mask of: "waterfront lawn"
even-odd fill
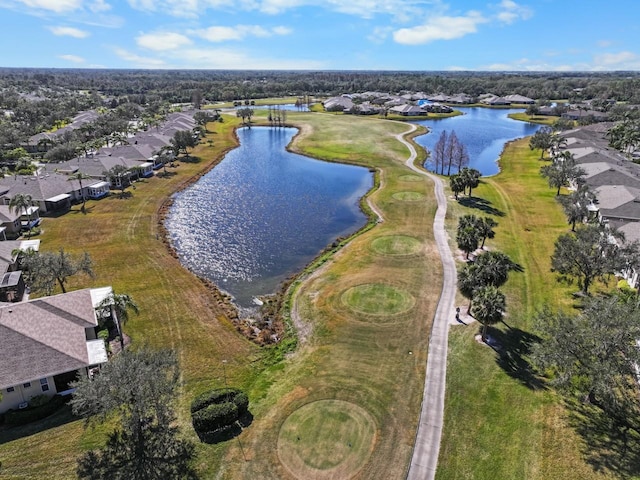
[[[408,125],[367,117],[292,113],[287,121],[302,128],[289,149],[330,161],[343,161],[379,169],[381,188],[371,195],[371,200],[382,213],[385,221],[355,238],[300,287],[295,298],[301,320],[313,329],[306,343],[286,362],[260,376],[250,393],[253,403],[254,423],[241,436],[243,451],[233,443],[224,462],[224,478],[255,478],[268,479],[295,478],[403,478],[411,456],[422,394],[428,334],[441,284],[441,267],[432,238],[432,225],[435,208],[432,182],[416,175],[403,164],[410,152],[393,136],[408,131]],[[423,247],[405,255],[381,253],[371,246],[376,238],[402,234],[416,238]],[[359,425],[358,432],[324,428],[307,438],[310,425],[332,425],[335,420],[331,413],[337,405],[346,422]],[[426,200],[416,202],[396,200],[392,194],[406,191],[421,193]],[[356,294],[361,291],[377,292],[376,301],[365,301]]]
[[[571,309],[571,292],[577,288],[560,283],[550,269],[550,258],[557,235],[567,232],[569,228],[553,191],[539,175],[540,164],[537,153],[529,150],[527,138],[508,144],[501,158],[501,174],[485,179],[472,194],[488,202],[478,208],[464,207],[451,200],[448,227],[453,239],[458,216],[470,213],[483,216],[490,212],[498,223],[495,239],[487,242],[487,247],[505,252],[525,270],[521,273],[512,273],[504,289],[507,296],[507,314],[505,324],[489,331],[504,347],[498,352],[475,341],[479,326],[453,326],[450,332],[444,435],[436,479],[529,479],[552,480],[560,478],[583,479],[600,479],[609,478],[606,474],[597,472],[585,461],[585,444],[569,425],[571,414],[563,407],[562,400],[534,376],[527,362],[528,347],[536,338],[532,331],[531,316],[545,303],[555,308]],[[467,301],[460,297],[460,304],[465,306]]]
[[[545,125],[552,125],[561,117],[555,116],[529,115],[523,112],[518,113],[514,113],[508,114],[508,117],[516,120]]]
[[[134,345],[146,344],[158,348],[173,348],[177,352],[182,371],[182,382],[180,386],[179,421],[185,435],[197,442],[187,408],[192,398],[206,389],[223,385],[222,359],[227,359],[226,372],[229,384],[245,388],[254,380],[262,351],[237,334],[211,292],[170,254],[158,230],[159,210],[165,199],[192,179],[200,175],[219,159],[222,153],[237,144],[233,131],[238,119],[225,117],[225,123],[211,123],[208,137],[214,141],[212,148],[205,142],[191,154],[201,160],[196,162],[176,162],[177,167],[167,169],[175,175],[166,176],[160,175],[138,182],[130,197],[121,198],[115,193],[101,200],[87,202],[87,214],[82,214],[78,205],[61,217],[44,219],[41,250],[55,252],[59,247],[72,254],[88,251],[94,262],[95,279],[79,276],[70,280],[70,289],[111,285],[117,293],[129,293],[140,307],[140,316],[132,316],[124,331],[131,336]],[[83,421],[64,419],[53,427],[34,432],[32,427],[25,427],[16,434],[16,430],[0,432],[0,457],[3,479],[75,478],[76,459],[84,450],[98,446],[104,439],[104,429],[83,429]],[[204,478],[211,478],[212,472],[218,468],[225,445],[209,446],[198,443],[198,468]],[[195,222],[184,228],[203,228]]]

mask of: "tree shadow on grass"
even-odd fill
[[[254,416],[248,411],[244,415],[231,425],[212,432],[196,432],[201,442],[209,444],[215,444],[230,440],[238,436],[244,428],[246,428],[252,424]]]
[[[180,161],[184,163],[191,163],[196,164],[201,162],[201,158],[196,156],[191,155],[187,155],[187,156],[180,157]]]
[[[161,172],[156,175],[157,177],[162,178],[170,178],[178,174],[174,171],[167,171],[165,172]]]
[[[623,427],[600,409],[588,403],[582,403],[576,400],[567,400],[567,404],[569,412],[569,421],[571,425],[584,441],[582,452],[587,462],[598,472],[610,472],[623,479],[636,478],[640,475],[640,434],[636,431]]]
[[[501,217],[505,216],[504,212],[492,206],[490,201],[477,197],[459,197],[458,203],[468,208],[472,208],[480,210],[484,213]]]
[[[73,416],[70,405],[63,405],[60,409],[43,419],[19,426],[12,427],[4,426],[0,427],[0,445],[22,438],[24,438],[79,420],[79,417]]]
[[[504,330],[494,328],[490,329],[490,334],[499,346],[496,350],[498,354],[496,361],[499,366],[510,376],[516,379],[529,388],[533,390],[541,390],[547,388],[543,379],[538,376],[534,368],[527,359],[533,345],[541,341],[540,337],[517,328],[510,327],[505,323],[508,328]]]

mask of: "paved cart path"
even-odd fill
[[[427,176],[435,183],[435,193],[438,207],[435,216],[433,229],[436,242],[443,266],[443,285],[431,331],[426,369],[426,376],[419,424],[412,458],[407,480],[431,480],[435,477],[443,425],[447,358],[449,319],[454,315],[457,275],[455,262],[448,244],[444,223],[447,207],[447,199],[444,193],[443,180],[415,166],[416,151],[413,145],[404,139],[405,135],[413,132],[417,127],[412,124],[412,129],[396,137],[407,146],[411,153],[405,164],[418,174]]]

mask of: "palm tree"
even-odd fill
[[[494,238],[495,234],[494,229],[498,224],[493,218],[489,217],[485,217],[478,220],[477,225],[478,234],[482,237],[481,249],[483,249],[487,238]]]
[[[471,315],[479,321],[483,325],[482,332],[482,341],[486,343],[486,338],[487,326],[499,323],[503,318],[504,312],[506,308],[506,300],[504,295],[496,286],[486,286],[477,288],[473,296],[473,305],[471,308]]]
[[[100,303],[99,308],[108,309],[115,325],[119,336],[122,350],[124,350],[124,341],[122,327],[129,319],[129,310],[133,311],[135,314],[139,314],[139,310],[138,306],[128,294],[119,294],[112,292]]]
[[[469,314],[473,303],[473,298],[475,290],[478,288],[478,270],[477,265],[470,263],[467,264],[458,272],[457,279],[458,288],[460,292],[465,298],[469,300],[469,304],[467,308],[467,314]]]
[[[16,213],[23,211],[28,217],[28,238],[30,238],[31,228],[31,208],[35,203],[31,195],[18,193],[11,198],[9,205],[10,210]]]
[[[82,199],[82,205],[81,209],[82,213],[86,213],[85,207],[86,203],[86,199],[84,193],[83,187],[82,180],[91,179],[92,177],[78,170],[76,173],[69,175],[67,181],[78,180],[80,187],[80,191]]]
[[[464,180],[460,174],[455,174],[450,177],[450,187],[454,195],[457,201],[459,193],[464,192],[466,186]]]
[[[475,263],[478,269],[476,280],[479,286],[490,286],[501,287],[508,279],[509,271],[518,269],[518,267],[505,253],[494,251],[482,253],[476,260]]]

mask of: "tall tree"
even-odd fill
[[[82,213],[86,213],[86,200],[84,192],[82,180],[87,180],[92,178],[92,177],[78,170],[78,171],[68,176],[68,181],[78,180],[82,199],[82,205],[81,209]]]
[[[129,319],[129,311],[133,311],[136,315],[139,314],[139,307],[128,294],[119,294],[112,292],[103,300],[99,306],[99,308],[108,312],[112,319],[119,335],[121,347],[124,351],[124,341],[123,326]]]
[[[30,238],[31,232],[31,207],[35,205],[35,202],[30,194],[26,194],[18,193],[12,197],[9,203],[9,209],[16,213],[23,212],[27,215],[29,228],[28,229],[28,238]]]
[[[130,176],[131,172],[123,165],[117,164],[107,171],[103,173],[109,180],[112,185],[120,189],[120,196],[124,198],[125,191],[130,183]]]
[[[88,253],[85,253],[79,257],[75,257],[67,253],[61,248],[57,253],[51,252],[34,252],[24,257],[24,264],[27,280],[33,292],[42,292],[47,295],[51,295],[57,283],[63,293],[66,293],[66,283],[69,277],[73,276],[79,273],[83,273],[93,278],[93,263]]]
[[[577,229],[574,233],[563,234],[556,240],[554,252],[551,258],[552,270],[566,277],[576,277],[584,295],[588,295],[590,286],[595,279],[606,281],[605,276],[623,270],[629,261],[636,256],[639,246],[635,243],[618,245],[622,240],[622,235],[614,229],[609,229],[600,225],[587,225]]]
[[[575,159],[571,153],[567,151],[563,151],[552,158],[552,164],[541,167],[540,172],[543,177],[547,178],[549,186],[557,189],[556,196],[559,196],[561,187],[568,187],[572,182],[576,182],[587,173],[580,166],[576,165]]]
[[[460,143],[455,132],[456,131],[452,131],[448,138],[445,153],[445,160],[447,167],[447,176],[451,175],[451,167],[455,164],[455,160],[460,151]]]
[[[472,189],[477,187],[480,182],[481,173],[476,169],[465,167],[461,170],[460,174],[464,182],[465,187],[469,188],[468,196],[471,197]]]
[[[193,148],[197,145],[197,141],[192,132],[188,130],[179,130],[181,131],[176,131],[170,141],[172,145],[175,149],[178,155],[181,152],[188,156],[188,148]]]
[[[489,217],[482,217],[477,223],[478,234],[482,237],[482,240],[480,248],[483,249],[487,238],[491,239],[494,238],[495,234],[494,228],[498,226],[498,224],[493,218]]]
[[[637,367],[640,363],[640,350],[637,345],[640,334],[640,313],[637,301],[632,298],[624,299],[613,296],[608,298],[600,297],[587,300],[585,307],[578,315],[569,315],[563,312],[554,312],[546,307],[535,317],[535,326],[543,340],[534,346],[531,357],[538,369],[551,375],[550,383],[561,391],[572,396],[577,395],[593,405],[597,406],[614,421],[619,430],[623,431],[630,427],[640,434],[640,393],[637,381]]]
[[[576,224],[583,221],[589,217],[589,207],[595,200],[595,195],[587,184],[580,184],[577,189],[568,195],[559,197],[559,201],[562,206],[568,222],[572,227],[572,231],[575,231]]]
[[[119,422],[119,427],[110,434],[106,445],[99,449],[87,452],[78,460],[78,478],[90,480],[125,479],[137,480],[192,479],[197,478],[191,464],[195,455],[193,444],[179,438],[179,430],[174,424],[175,419],[174,406],[180,374],[176,355],[169,350],[155,351],[144,348],[136,351],[125,351],[101,368],[100,374],[91,379],[84,377],[72,385],[76,390],[71,401],[74,414],[87,417],[89,421],[99,421],[108,419]]]
[[[474,292],[473,299],[473,304],[471,308],[471,315],[483,325],[482,332],[482,341],[486,343],[486,333],[489,325],[493,325],[500,322],[503,318],[504,313],[506,309],[506,300],[504,295],[496,286],[484,286],[479,288]]]
[[[447,131],[443,130],[440,135],[434,147],[432,156],[433,158],[434,169],[436,173],[444,174],[444,169],[448,140],[448,136]]]
[[[450,187],[454,195],[456,200],[458,200],[458,195],[464,191],[466,187],[465,186],[464,180],[460,174],[455,174],[449,177],[450,181]]]
[[[552,147],[553,131],[551,127],[546,127],[546,126],[539,129],[530,139],[529,146],[531,150],[540,149],[541,152],[540,159],[544,159],[544,152]]]

